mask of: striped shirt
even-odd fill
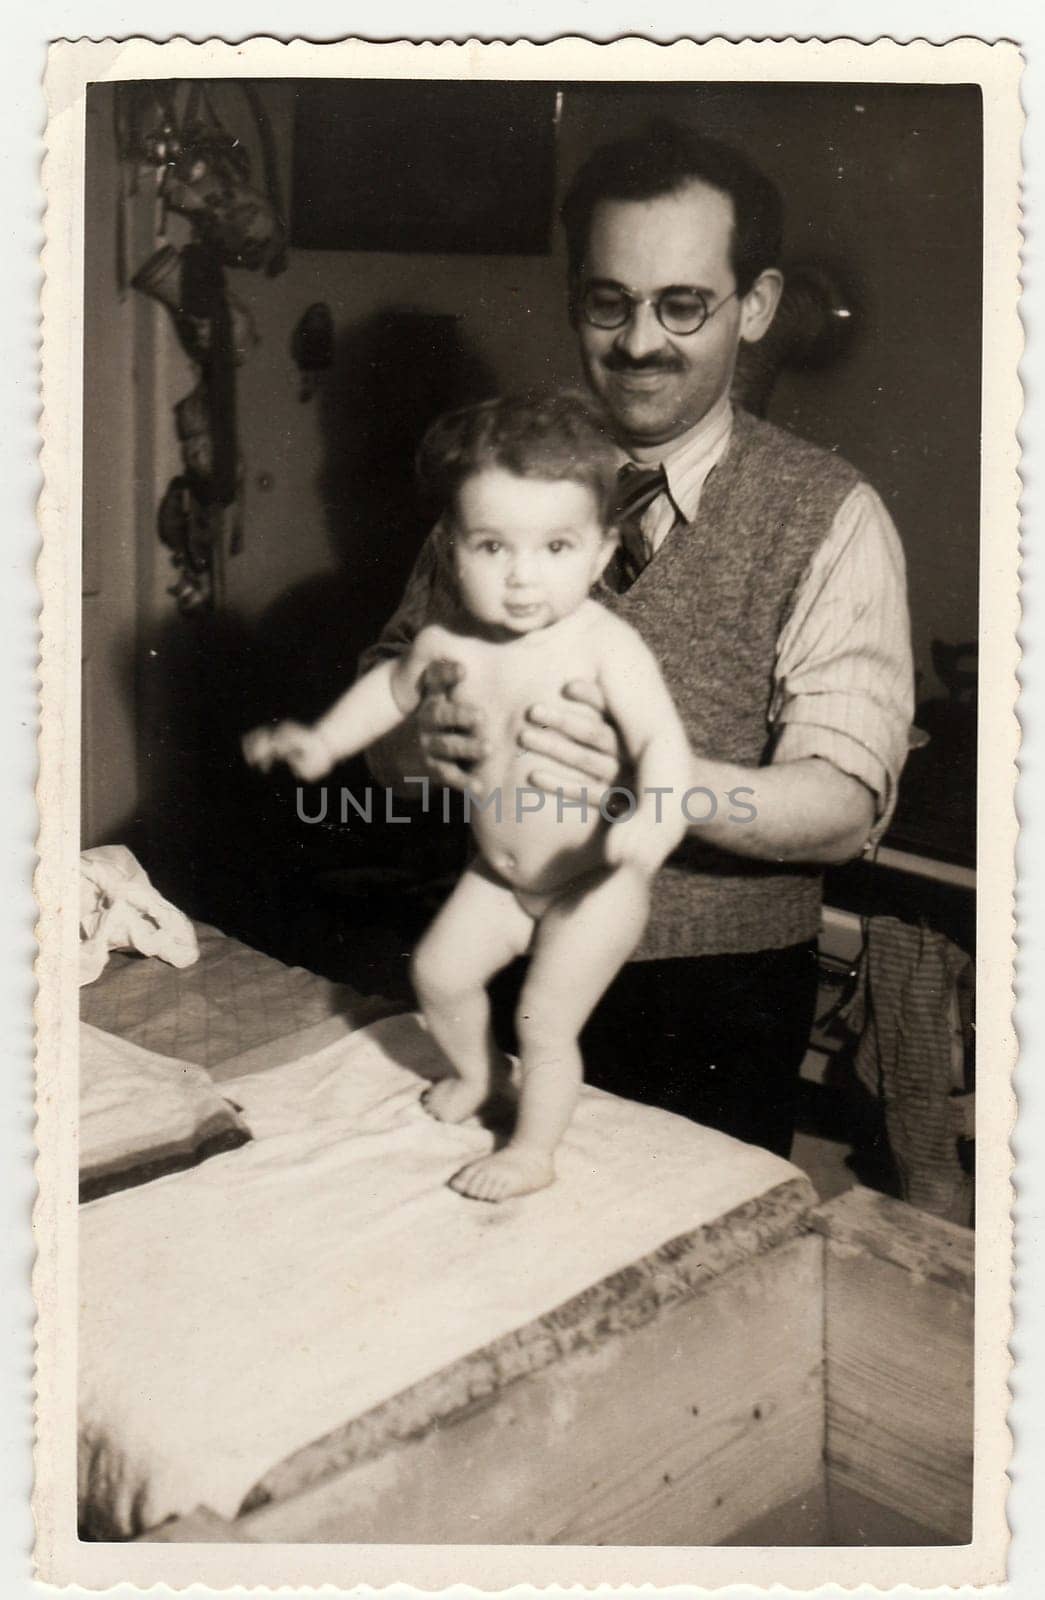
[[[770,718],[777,735],[772,758],[776,763],[817,756],[864,783],[876,798],[876,822],[867,846],[873,848],[891,820],[913,714],[913,673],[904,557],[897,531],[881,499],[869,485],[860,482],[848,495],[803,579],[794,608],[778,640]],[[669,491],[651,503],[642,517],[642,533],[652,559],[676,523],[695,523],[705,482],[729,444],[734,415],[727,395],[684,437],[657,451],[636,452],[630,459],[643,466],[663,464]]]

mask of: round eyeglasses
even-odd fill
[[[604,331],[611,331],[624,327],[631,319],[637,307],[645,305],[651,306],[659,323],[670,335],[683,336],[695,333],[731,299],[737,295],[737,290],[731,291],[714,308],[710,308],[704,291],[686,286],[669,286],[648,297],[637,296],[619,284],[604,279],[588,282],[580,297],[578,307],[582,319],[591,326]]]

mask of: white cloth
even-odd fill
[[[520,1327],[658,1246],[799,1175],[788,1162],[673,1116],[586,1088],[559,1152],[559,1181],[536,1194],[495,1206],[466,1200],[446,1186],[463,1162],[490,1147],[491,1137],[474,1119],[458,1127],[433,1121],[419,1103],[419,1076],[436,1076],[435,1052],[417,1017],[398,1015],[296,1063],[237,1081],[234,1089],[255,1140],[241,1149],[139,1189],[99,1200],[81,1209],[79,1355],[82,1498],[127,1534],[203,1505],[231,1518],[252,1486],[285,1456],[505,1333]]]
[[[134,949],[145,955],[155,955],[177,968],[191,966],[198,958],[198,943],[190,920],[160,895],[131,851],[119,844],[85,850],[80,856],[80,986],[93,982],[102,973],[112,949]]]

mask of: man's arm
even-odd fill
[[[750,824],[733,824],[735,834],[750,834],[745,846],[730,846],[740,854],[779,853],[780,859],[834,863],[857,855],[885,831],[893,810],[913,713],[913,672],[903,550],[891,518],[876,492],[862,483],[846,497],[800,588],[793,612],[779,639],[771,720],[777,733],[771,764],[749,779],[755,794],[744,797],[759,813]]]
[[[408,578],[400,603],[375,643],[361,654],[358,673],[363,676],[381,662],[396,659],[408,650],[425,624],[433,618],[438,591],[440,556],[439,543],[440,531],[437,527],[425,541]],[[367,750],[366,762],[377,781],[392,788],[406,776],[423,774],[426,770],[419,746],[416,716],[410,716]]]
[[[875,798],[870,788],[821,758],[814,757],[755,768],[709,760],[693,754],[690,769],[690,788],[711,793],[716,809],[707,821],[694,822],[693,832],[710,844],[748,858],[828,865],[843,862],[862,853],[874,822]],[[688,815],[697,818],[712,810],[705,793],[693,793],[687,802]]]
[[[814,756],[866,786],[875,800],[871,842],[886,830],[893,811],[914,712],[914,680],[903,546],[880,497],[865,483],[853,490],[838,512],[831,532],[814,558],[779,641],[771,719],[776,731],[773,763],[796,763]]]
[[[846,501],[811,567],[779,644],[772,718],[778,734],[770,766],[747,767],[692,754],[688,787],[707,790],[715,800],[693,793],[687,805],[692,817],[708,816],[693,829],[705,841],[735,854],[758,859],[833,864],[856,856],[887,826],[905,756],[913,703],[913,676],[902,549],[888,513],[874,492],[862,484]],[[600,758],[593,750],[593,736],[579,734],[578,713],[559,714],[555,708],[542,708],[544,715],[525,740],[537,759],[528,781],[541,788],[562,787],[573,798],[583,785],[570,786],[544,759],[590,772]],[[586,704],[605,712],[605,702],[588,686],[583,692]],[[577,737],[583,737],[583,762],[578,757]]]
[[[429,770],[421,748],[417,714],[407,718],[384,737],[370,746],[366,753],[366,762],[376,781],[388,789],[397,790],[407,778],[424,776]]]
[[[863,851],[875,819],[875,795],[859,780],[839,771],[829,762],[816,757],[758,767],[709,760],[687,749],[687,763],[679,791],[664,802],[685,807],[693,832],[708,843],[738,855],[756,859],[831,864],[850,859]],[[584,795],[595,804],[617,775],[594,781],[584,778],[564,782],[563,771],[572,760],[573,741],[546,727],[527,737],[542,748],[527,779],[533,786],[577,801]],[[584,688],[587,706],[606,705],[594,684]],[[593,746],[584,746],[586,764],[594,766],[597,758]],[[542,764],[549,754],[563,765],[559,768]],[[619,759],[604,758],[609,765],[619,765]]]

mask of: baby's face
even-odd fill
[[[476,619],[516,634],[531,633],[550,625],[580,607],[613,552],[614,542],[602,526],[594,493],[578,481],[520,477],[500,467],[489,467],[464,480],[458,492],[453,523],[455,569],[463,604]]]

